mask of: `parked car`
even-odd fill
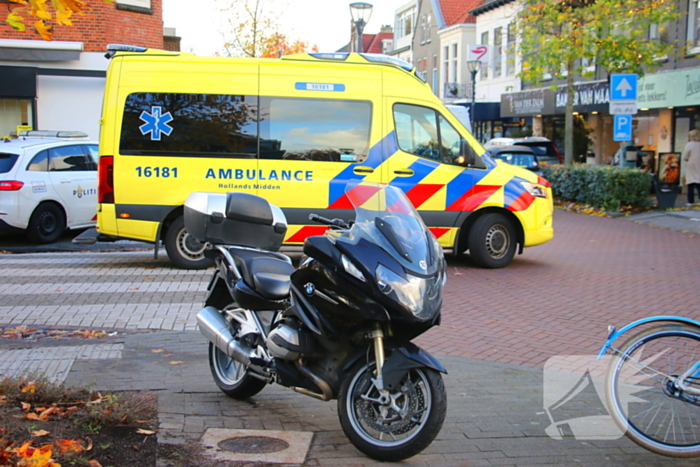
[[[538,162],[542,165],[555,164],[563,164],[564,160],[563,156],[553,142],[549,138],[533,136],[518,138],[494,138],[486,142],[484,146],[485,149],[495,146],[511,145],[526,146],[532,148],[536,154]]]
[[[489,155],[495,159],[501,160],[512,165],[519,166],[530,170],[539,175],[542,175],[541,167],[538,161],[536,152],[531,148],[526,146],[512,145],[504,145],[502,146],[492,146],[486,149]]]
[[[73,229],[91,227],[96,224],[98,142],[88,140],[86,133],[61,131],[21,131],[19,138],[0,141],[0,231],[25,231],[29,241],[42,244],[55,242],[67,228]]]

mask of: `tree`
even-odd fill
[[[298,53],[313,52],[318,52],[318,48],[298,39],[294,42],[290,43],[286,35],[282,33],[275,33],[270,36],[263,39],[263,51],[260,57],[270,58],[274,58],[282,55],[286,55]]]
[[[19,5],[12,8],[8,7],[9,11],[6,21],[12,28],[18,31],[25,31],[27,27],[25,23],[33,18],[35,20],[33,24],[35,30],[43,39],[48,41],[52,40],[54,24],[60,26],[72,26],[72,18],[74,14],[84,16],[84,10],[89,9],[87,0],[50,0],[27,0],[7,0],[1,3],[9,3]],[[48,7],[52,4],[52,8]]]
[[[594,64],[609,73],[622,72],[636,73],[641,75],[661,64],[657,59],[671,52],[674,46],[651,36],[650,31],[661,29],[678,17],[674,0],[522,0],[522,8],[518,17],[519,51],[522,63],[521,79],[539,84],[547,73],[554,79],[566,79],[567,99],[565,119],[565,164],[573,163],[573,139],[574,123],[573,119],[574,79],[576,75],[588,77],[587,64]]]
[[[287,5],[283,0],[225,0],[226,4],[221,11],[226,14],[225,25],[227,30],[224,34],[224,54],[230,56],[263,57],[277,57],[281,50],[283,54],[298,53],[316,49],[307,43],[300,40],[292,42],[285,33],[280,32],[278,20]]]

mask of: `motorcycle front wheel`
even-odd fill
[[[372,380],[376,378],[373,363],[358,362],[343,383],[338,401],[339,418],[344,432],[356,448],[370,457],[382,461],[394,462],[409,458],[423,451],[435,438],[441,429],[446,413],[446,393],[441,376],[438,372],[427,368],[417,368],[409,370],[396,391],[388,394],[390,398],[381,401],[379,391]]]
[[[209,359],[210,367],[213,378],[220,390],[228,396],[240,400],[248,399],[262,390],[267,383],[250,375],[247,367],[243,364],[236,361],[229,357],[212,343],[209,343]]]

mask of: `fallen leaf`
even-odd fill
[[[64,454],[70,452],[74,452],[79,453],[85,450],[82,440],[62,439],[54,443],[57,448],[60,452]]]
[[[36,386],[34,382],[29,382],[21,388],[21,393],[29,393],[34,394],[36,391]]]
[[[39,430],[33,431],[31,432],[32,436],[39,437],[45,436],[49,434],[51,432],[41,429],[43,430]]]
[[[151,430],[141,429],[139,429],[135,431],[137,432],[135,433],[140,434],[150,435],[155,434],[155,431]]]
[[[169,364],[173,365],[182,364],[185,362],[179,361],[170,361]]]
[[[21,402],[21,406],[23,411],[28,412],[31,408],[31,404],[26,402]]]
[[[165,351],[162,349],[153,349],[152,352],[155,353],[161,353]]]
[[[102,467],[100,463],[96,460],[91,460],[89,461],[88,462],[88,466],[91,467]]]

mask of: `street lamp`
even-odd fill
[[[358,53],[363,53],[363,30],[370,18],[372,12],[373,6],[372,4],[364,2],[354,2],[349,5],[352,19],[358,37],[357,48]]]
[[[481,60],[468,60],[467,65],[468,69],[471,75],[472,93],[472,100],[470,112],[471,113],[470,117],[473,129],[476,129],[475,122],[475,94],[476,80],[476,76],[480,69],[481,65]]]

